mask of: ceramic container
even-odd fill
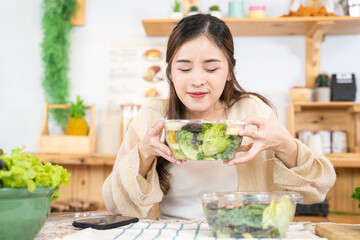
[[[55,188],[45,187],[37,187],[33,192],[29,192],[27,188],[0,188],[0,239],[13,240],[32,240],[42,227],[49,215],[50,211],[50,207],[51,197],[55,190]]]

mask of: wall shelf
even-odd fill
[[[306,87],[315,87],[315,78],[321,71],[321,43],[324,39],[324,35],[335,35],[360,34],[360,17],[338,16],[333,17],[285,17],[258,19],[242,18],[221,18],[228,26],[234,36],[288,36],[299,35],[306,36]],[[169,36],[172,30],[176,25],[180,19],[143,19],[142,22],[147,36],[153,37],[157,36]]]
[[[360,168],[360,153],[333,153],[331,154],[327,154],[325,155],[332,163],[335,168]]]
[[[324,29],[324,34],[334,35],[351,34],[356,34],[360,33],[360,18],[356,17],[341,16],[337,17],[285,17],[260,19],[242,18],[221,18],[228,26],[234,36],[273,36],[296,35],[306,35],[313,31],[314,27],[318,25]],[[142,22],[147,36],[169,36],[172,30],[180,20],[178,19],[143,19]]]
[[[116,155],[106,154],[66,154],[46,153],[30,153],[33,155],[38,158],[43,162],[45,161],[49,162],[53,164],[66,165],[77,165],[98,166],[113,166],[114,163],[116,158]]]

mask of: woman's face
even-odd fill
[[[211,117],[215,115],[214,111],[219,108],[219,99],[223,91],[226,82],[229,76],[228,63],[225,56],[220,49],[205,36],[201,36],[182,45],[174,57],[171,67],[171,73],[172,79],[177,95],[185,106],[188,115],[204,117]]]

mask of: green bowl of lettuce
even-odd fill
[[[246,126],[245,122],[229,120],[214,121],[202,120],[164,120],[165,126],[165,132],[166,142],[172,151],[174,158],[181,160],[229,160],[233,159],[242,141],[242,136],[239,136],[240,131]]]
[[[22,240],[33,239],[45,222],[50,212],[50,203],[59,197],[59,186],[62,184],[66,185],[69,180],[69,175],[66,170],[62,166],[54,165],[47,162],[43,163],[37,158],[29,154],[22,154],[22,149],[14,149],[9,156],[7,153],[0,156],[0,239],[13,240]]]
[[[284,238],[285,234],[293,219],[296,208],[296,204],[302,202],[302,196],[296,193],[286,192],[218,192],[214,193],[206,193],[202,195],[202,201],[205,216],[215,238]]]

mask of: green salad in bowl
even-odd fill
[[[181,160],[230,160],[234,158],[236,152],[242,141],[242,136],[239,136],[240,131],[246,126],[246,122],[227,120],[218,121],[198,120],[164,120],[165,126],[165,133],[166,141],[173,153],[174,158]]]
[[[28,154],[22,154],[22,149],[16,149],[11,151],[11,155],[5,153],[0,156],[0,239],[15,240],[22,240],[33,239],[45,222],[50,212],[50,202],[56,200],[59,195],[59,187],[68,183],[70,174],[61,166],[52,164],[48,162],[42,163],[39,159],[32,155]]]
[[[281,238],[285,237],[285,233],[290,225],[295,213],[296,207],[296,203],[302,202],[302,196],[296,193],[284,192],[219,192],[215,193],[207,193],[202,195],[203,208],[205,216],[214,236],[218,238]]]

